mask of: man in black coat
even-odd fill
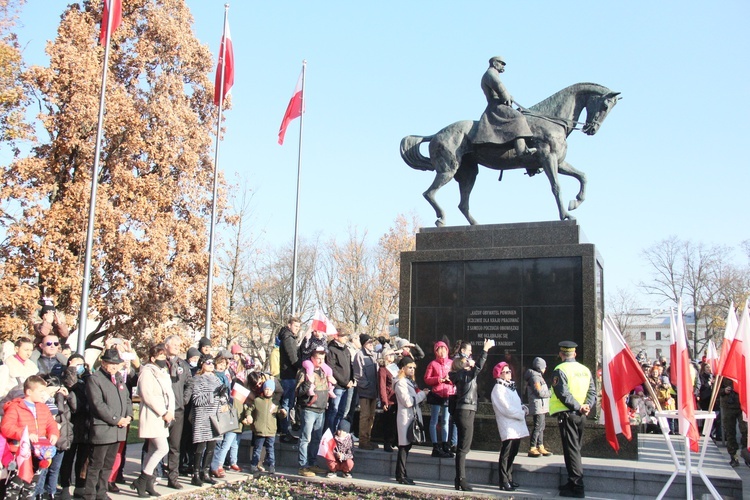
[[[178,482],[180,458],[180,447],[183,431],[185,415],[185,400],[184,395],[186,382],[192,377],[190,366],[186,361],[179,356],[182,348],[182,338],[177,335],[170,335],[164,341],[167,357],[167,363],[172,382],[172,386],[175,397],[175,417],[171,425],[169,433],[168,474],[168,487],[176,489],[182,489],[182,485]]]
[[[133,413],[129,392],[118,371],[125,361],[120,357],[118,349],[107,349],[101,358],[101,366],[86,381],[86,394],[89,404],[90,417],[89,422],[89,439],[91,446],[84,492],[84,499],[89,500],[103,499],[107,497],[108,479],[111,473],[120,442],[127,440],[127,428],[132,419]]]
[[[290,432],[290,424],[288,416],[290,410],[294,408],[295,400],[296,378],[297,372],[301,366],[298,351],[299,347],[296,338],[300,328],[301,322],[298,317],[290,317],[286,326],[281,328],[278,335],[280,346],[280,372],[279,376],[283,389],[283,394],[281,402],[281,407],[287,414],[287,418],[281,418],[281,441],[285,443],[291,443],[297,440]]]

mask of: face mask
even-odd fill
[[[76,374],[80,376],[81,375],[85,372],[85,366],[83,365],[77,365],[76,368]]]
[[[196,368],[197,366],[197,362],[189,362],[189,366],[192,368]]]
[[[168,365],[166,360],[158,359],[153,362],[160,368],[163,368],[161,369],[167,368]]]

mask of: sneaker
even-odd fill
[[[733,467],[738,467],[739,465],[739,461],[736,456],[732,456],[730,462],[730,466]]]
[[[311,466],[307,468],[315,474],[319,474],[326,473],[328,472],[328,469],[324,469],[317,466]]]
[[[291,444],[296,444],[298,441],[300,439],[290,434],[284,434],[286,435],[282,435],[281,439],[280,439],[282,443]]]
[[[312,471],[306,467],[304,468],[299,469],[298,473],[300,476],[307,477],[314,477],[316,474]]]
[[[352,434],[351,433],[353,443],[357,443],[359,442],[359,438],[356,435]]]
[[[344,472],[346,473],[343,473],[343,478],[348,478],[346,479],[352,478],[352,474],[348,472]]]
[[[266,467],[266,472],[269,474],[275,474],[275,466],[273,465],[271,465]]]
[[[252,474],[259,473],[258,466],[251,465],[250,468],[250,473]]]
[[[330,471],[326,474],[327,479],[328,478],[333,478],[337,476],[336,472]]]

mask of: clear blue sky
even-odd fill
[[[735,246],[747,237],[748,194],[747,125],[750,114],[750,76],[748,68],[750,1],[627,2],[612,6],[602,2],[460,2],[439,0],[398,2],[290,1],[258,2],[236,0],[230,4],[230,22],[237,66],[232,109],[225,114],[227,133],[221,147],[220,167],[230,181],[245,183],[254,191],[254,226],[268,245],[292,242],[299,120],[291,124],[284,147],[276,143],[278,127],[305,58],[308,62],[302,169],[301,237],[310,238],[317,234],[343,239],[350,224],[367,230],[373,242],[390,227],[398,214],[415,213],[424,226],[433,227],[435,214],[421,195],[434,178],[432,173],[411,170],[399,157],[399,141],[406,135],[428,135],[457,120],[478,118],[486,104],[478,83],[491,56],[504,55],[508,64],[503,80],[515,100],[528,107],[574,82],[595,82],[622,93],[623,98],[593,138],[574,131],[569,140],[568,162],[588,175],[588,199],[573,214],[605,260],[605,288],[630,287],[648,275],[639,253],[646,247],[673,234],[684,239]],[[482,168],[471,199],[473,215],[481,224],[557,220],[556,207],[545,175],[528,178],[520,171],[507,172],[499,184],[496,172]],[[28,0],[22,14],[20,36],[28,62],[45,64],[44,44],[53,37],[66,1]],[[186,0],[195,17],[194,34],[217,55],[223,20],[223,0]],[[458,187],[454,181],[440,191],[437,199],[446,210],[448,226],[467,223],[458,210]],[[576,181],[562,181],[565,203],[577,194]]]

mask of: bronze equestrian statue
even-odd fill
[[[532,175],[541,170],[547,175],[557,203],[560,220],[573,219],[569,212],[577,208],[585,199],[586,176],[565,161],[568,135],[576,128],[581,113],[586,109],[586,121],[580,130],[587,135],[594,135],[619,99],[619,93],[594,83],[579,83],[565,88],[528,109],[517,111],[510,106],[512,99],[503,86],[492,86],[495,82],[489,82],[485,91],[485,80],[495,80],[491,71],[499,73],[505,65],[501,57],[490,59],[490,67],[482,80],[482,86],[489,103],[480,121],[459,121],[447,126],[432,136],[407,136],[402,139],[400,149],[403,160],[414,169],[436,172],[435,180],[423,195],[436,211],[436,226],[444,225],[445,213],[435,200],[435,193],[453,178],[459,183],[460,197],[459,208],[471,225],[478,224],[469,211],[469,198],[478,173],[478,165],[501,171],[522,168]],[[576,199],[570,201],[567,211],[562,203],[558,174],[569,175],[579,180],[580,189]],[[428,141],[429,157],[424,157],[418,146]],[[531,134],[525,131],[522,122],[515,114],[524,116]],[[489,129],[495,125],[499,128],[494,131]],[[527,149],[526,142],[533,146]]]

